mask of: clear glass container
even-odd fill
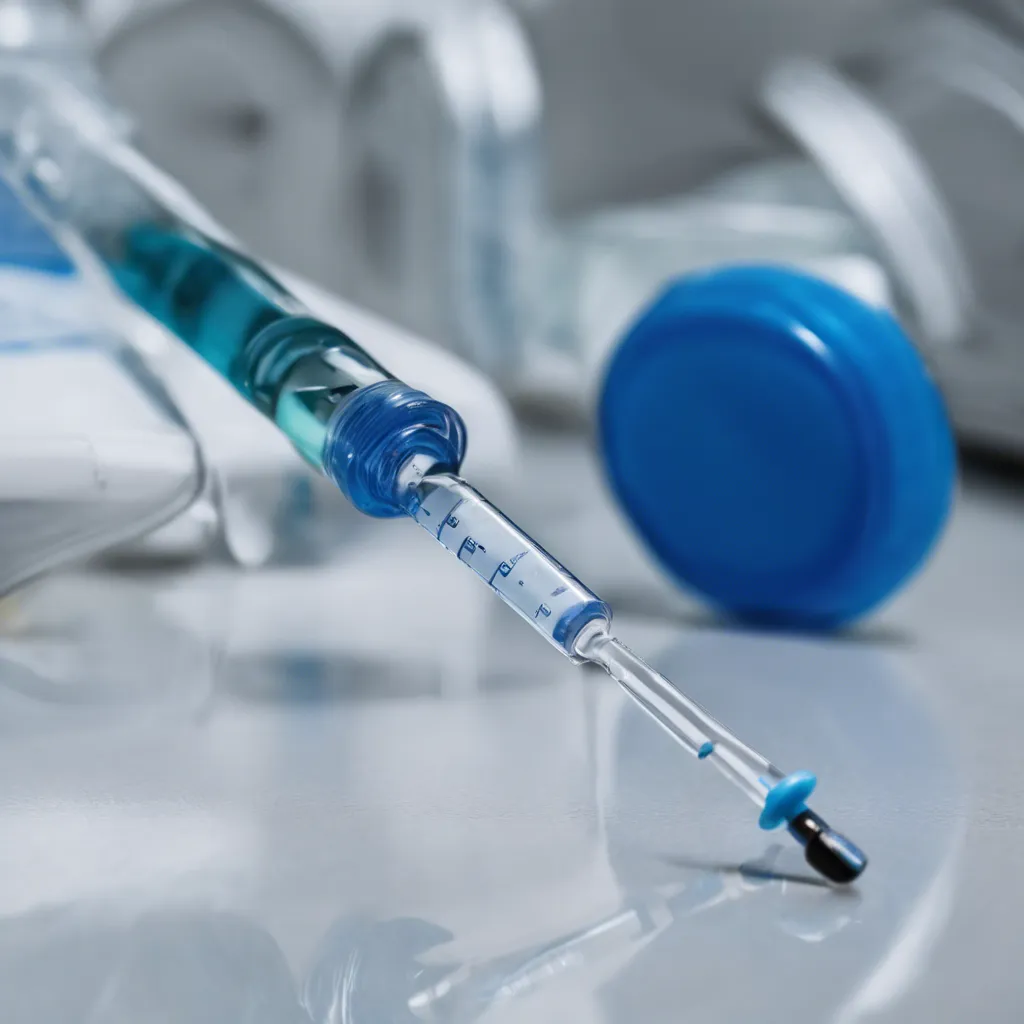
[[[162,384],[151,374],[135,350],[118,333],[93,292],[45,230],[22,207],[6,188],[0,188],[0,493],[0,594],[42,573],[136,539],[175,518],[192,505],[204,485],[204,468],[197,443]]]
[[[787,265],[825,277],[876,305],[891,305],[895,300],[875,245],[818,169],[794,159],[774,161],[733,172],[690,195],[659,202],[604,210],[552,229],[547,242],[548,272],[536,280],[534,333],[524,339],[513,388],[523,394],[543,393],[590,408],[609,353],[652,297],[674,279],[689,272],[735,263],[766,263]]]
[[[586,410],[605,355],[628,321],[666,280],[691,269],[740,260],[782,262],[817,271],[883,304],[891,298],[871,240],[824,177],[795,157],[734,173],[692,194],[645,205],[622,206],[569,221],[556,221],[544,210],[552,139],[543,86],[530,43],[517,19],[496,3],[461,5],[423,25],[395,27],[383,33],[357,64],[350,89],[343,197],[349,231],[351,294],[463,354],[496,377],[507,390],[523,398],[548,398]]]
[[[501,15],[499,33],[466,20],[386,33],[367,51],[355,79],[345,194],[350,209],[368,211],[365,182],[386,183],[388,221],[366,237],[353,230],[353,292],[477,361],[513,393],[589,410],[607,353],[635,315],[667,281],[685,272],[732,263],[774,263],[810,271],[896,313],[933,365],[961,432],[974,440],[1024,451],[1024,353],[1015,341],[1021,207],[1016,198],[1024,162],[1024,56],[998,31],[959,12],[940,9],[909,17],[863,54],[838,66],[798,59],[777,65],[760,88],[760,106],[780,132],[771,149],[783,152],[729,171],[676,196],[601,209],[568,221],[551,219],[540,200],[550,182],[551,110],[529,42],[514,19]],[[492,89],[486,67],[513,69],[502,90]],[[431,296],[429,311],[413,300],[420,294]],[[490,51],[479,42],[490,31],[494,37]]]
[[[959,432],[970,441],[1024,453],[1024,346],[1019,345],[1019,320],[1024,311],[1018,283],[1023,269],[1019,239],[1024,231],[1024,210],[1019,201],[1019,185],[1024,168],[1024,51],[999,28],[953,10],[936,10],[914,19],[842,71],[806,62],[785,63],[767,78],[762,94],[763,106],[835,188],[875,245],[899,298],[902,317],[935,369]]]

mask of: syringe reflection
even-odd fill
[[[598,975],[614,976],[628,962],[672,927],[752,896],[782,896],[789,887],[809,885],[823,889],[823,900],[804,916],[782,915],[777,925],[784,934],[808,942],[818,942],[845,929],[853,921],[860,898],[853,890],[837,892],[812,874],[789,875],[776,872],[773,865],[782,848],[774,845],[764,857],[738,866],[675,862],[680,880],[627,894],[618,910],[556,938],[496,958],[468,963],[445,964],[436,960],[432,951],[451,937],[445,930],[421,921],[410,920],[375,923],[342,920],[331,930],[305,986],[303,1001],[315,1024],[334,1024],[342,1019],[353,1024],[410,1024],[417,1021],[471,1024],[496,1008],[533,996],[578,974],[590,988]],[[348,1007],[343,1018],[336,1015],[341,1003]],[[406,988],[395,992],[399,978]]]

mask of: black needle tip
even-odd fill
[[[830,881],[837,884],[850,884],[862,874],[868,862],[864,853],[844,836],[830,828],[824,821],[809,809],[798,814],[789,824],[789,832],[805,847],[805,858],[808,864]]]

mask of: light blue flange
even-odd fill
[[[789,775],[775,784],[766,795],[765,804],[759,819],[759,826],[765,830],[773,830],[789,822],[806,809],[806,800],[813,792],[817,784],[816,776],[810,772],[798,771]]]

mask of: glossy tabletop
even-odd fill
[[[421,1020],[596,1024],[761,1021],[1016,1021],[1024,1016],[1021,859],[1024,564],[1024,495],[1016,482],[970,474],[945,544],[925,573],[891,605],[848,635],[833,639],[736,631],[664,586],[610,508],[579,441],[549,436],[533,440],[524,474],[534,491],[509,498],[510,511],[617,608],[621,636],[784,770],[814,769],[821,780],[814,807],[868,851],[872,864],[856,888],[841,892],[817,883],[786,836],[762,833],[744,797],[681,751],[603,676],[567,664],[410,523],[354,522],[326,565],[290,564],[247,575],[224,566],[84,571],[49,579],[0,606],[0,1015],[3,1024],[388,1024]]]

